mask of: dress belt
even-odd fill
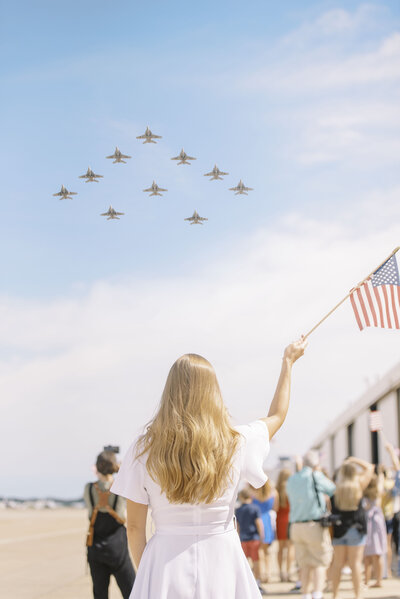
[[[204,536],[222,534],[235,530],[235,524],[233,519],[230,522],[226,523],[195,525],[179,526],[170,525],[156,526],[155,535],[167,535],[171,536],[182,535],[193,535]]]

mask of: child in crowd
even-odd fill
[[[260,579],[260,572],[259,551],[261,542],[264,540],[264,528],[260,508],[252,502],[251,495],[247,489],[243,489],[239,494],[238,498],[241,504],[239,508],[237,508],[235,512],[237,523],[237,527],[242,547],[246,557],[251,559],[251,564],[253,573],[257,581],[261,594],[265,594],[265,591],[262,589]]]
[[[368,585],[371,577],[371,569],[373,568],[376,575],[376,581],[373,587],[381,587],[383,568],[383,556],[387,551],[387,536],[384,516],[382,510],[378,505],[379,499],[379,493],[378,478],[375,474],[371,480],[364,493],[367,519],[367,538],[364,555],[365,561],[365,584]]]

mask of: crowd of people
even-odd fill
[[[382,578],[399,574],[400,482],[400,463],[392,444],[386,443],[392,464],[392,468],[378,467],[355,457],[348,457],[334,475],[332,480],[320,466],[318,452],[310,451],[302,459],[296,458],[294,474],[289,468],[281,469],[275,486],[269,479],[260,489],[255,489],[249,485],[240,492],[238,498],[240,505],[236,510],[237,526],[244,553],[249,559],[261,593],[266,594],[263,584],[269,581],[271,545],[275,540],[279,544],[277,556],[281,582],[292,581],[295,585],[292,591],[302,592],[304,599],[321,599],[325,590],[331,592],[336,599],[342,574],[346,570],[351,573],[355,599],[361,598],[363,586],[382,587]]]
[[[399,533],[400,464],[392,446],[386,445],[392,460],[392,474],[354,457],[347,458],[332,480],[320,467],[318,453],[310,450],[301,462],[297,459],[295,472],[285,469],[281,471],[275,485],[270,482],[264,470],[272,439],[283,423],[289,408],[292,366],[304,353],[308,341],[303,337],[285,348],[274,395],[265,416],[246,424],[233,426],[222,397],[214,369],[206,359],[196,354],[183,354],[171,367],[157,412],[142,434],[132,443],[119,467],[114,452],[102,452],[97,459],[98,480],[86,486],[84,495],[90,520],[87,538],[87,555],[93,581],[94,599],[107,599],[110,576],[114,576],[125,599],[258,599],[270,577],[271,545],[276,539],[279,544],[278,557],[281,581],[293,580],[305,599],[321,599],[327,583],[336,599],[343,567],[350,569],[356,599],[361,597],[363,563],[365,583],[380,586],[385,575],[390,576],[391,557],[390,548],[394,547],[398,565]],[[154,530],[150,539],[146,532],[150,506]]]

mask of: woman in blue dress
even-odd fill
[[[259,507],[262,515],[262,519],[264,527],[264,540],[260,548],[260,561],[261,569],[263,572],[262,582],[268,582],[269,576],[269,550],[272,543],[275,539],[276,523],[276,513],[279,506],[279,497],[277,491],[269,479],[260,489],[252,489],[253,503]]]

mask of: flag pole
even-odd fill
[[[355,289],[359,288],[367,280],[380,268],[395,254],[400,250],[400,246],[397,246],[391,253],[388,257],[384,260],[369,274],[348,293],[343,299],[322,318],[304,337],[308,338],[310,334],[324,322],[330,315],[348,299]]]

